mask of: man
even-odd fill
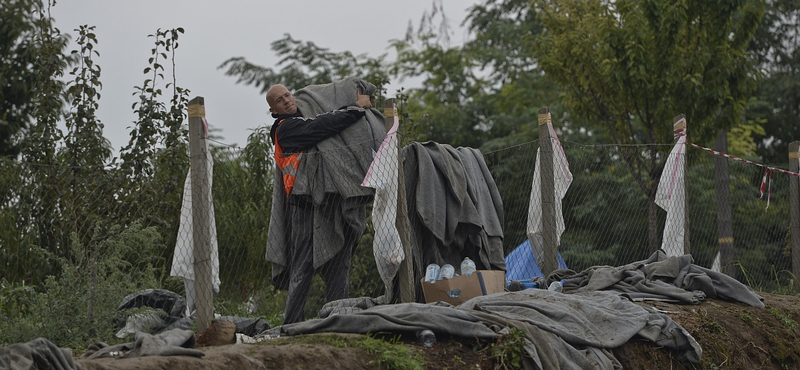
[[[274,85],[267,92],[266,99],[275,120],[270,133],[275,149],[276,171],[280,171],[286,202],[285,226],[286,234],[286,249],[288,288],[288,294],[284,324],[302,321],[312,278],[315,271],[313,238],[315,207],[314,202],[306,195],[297,195],[292,192],[298,173],[305,169],[301,167],[303,154],[322,141],[340,132],[364,117],[367,109],[372,107],[369,95],[362,94],[356,89],[356,102],[339,109],[310,118],[304,117],[298,108],[293,94],[284,85]],[[348,297],[350,256],[362,230],[348,230],[345,245],[319,269],[326,286],[326,298],[328,302]],[[278,281],[279,287],[285,285]]]

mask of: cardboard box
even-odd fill
[[[500,270],[479,270],[469,276],[458,276],[451,279],[445,279],[439,280],[434,283],[430,283],[424,280],[421,282],[425,299],[429,303],[431,302],[444,301],[456,306],[474,297],[496,293],[504,291],[505,285],[505,272]]]

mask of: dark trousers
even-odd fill
[[[314,208],[311,204],[304,202],[293,204],[288,204],[289,234],[289,283],[284,324],[303,321],[306,301],[308,296],[314,272],[313,253]],[[357,239],[348,238],[338,253],[320,268],[320,272],[326,287],[326,301],[328,302],[349,297],[349,273],[352,251]]]

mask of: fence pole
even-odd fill
[[[681,173],[684,198],[683,211],[684,223],[683,228],[684,232],[683,249],[684,254],[691,254],[690,244],[689,229],[688,194],[686,178],[686,169],[688,165],[687,151],[683,149],[684,157],[682,159],[684,164],[683,169],[683,173]],[[688,135],[687,128],[688,124],[683,113],[678,115],[673,118],[674,140],[676,144],[682,135],[686,135],[688,141]]]
[[[540,161],[542,222],[543,250],[543,261],[537,261],[545,278],[558,268],[557,252],[558,246],[557,240],[556,221],[555,187],[554,178],[554,149],[550,129],[552,126],[552,120],[549,107],[541,109],[538,113],[540,152],[539,157]]]
[[[720,256],[720,266],[723,273],[735,278],[736,272],[735,266],[731,265],[734,255],[734,245],[730,198],[730,181],[728,159],[721,156],[714,156],[717,212],[718,245]],[[721,153],[728,153],[727,134],[725,130],[720,129],[717,136],[714,141],[714,150]]]
[[[211,272],[210,221],[209,212],[210,206],[207,201],[211,190],[208,183],[208,161],[209,155],[206,142],[207,132],[204,122],[205,114],[204,97],[196,97],[190,101],[188,106],[191,185],[193,232],[193,266],[195,277],[194,282],[196,295],[197,328],[198,332],[203,332],[210,326],[213,314],[212,276]]]
[[[398,168],[398,184],[396,225],[404,252],[405,258],[401,263],[398,273],[400,298],[400,302],[407,303],[415,302],[416,298],[413,268],[413,261],[408,214],[406,200],[406,193],[401,149],[402,145],[398,144],[398,158],[400,162]],[[388,132],[394,122],[394,118],[397,112],[394,108],[395,99],[391,98],[384,101],[384,112],[386,131]]]
[[[790,200],[791,228],[790,232],[792,241],[792,270],[795,280],[794,288],[796,292],[800,292],[800,178],[793,176],[789,176],[790,186]],[[789,170],[796,173],[800,172],[800,141],[795,141],[789,144]]]

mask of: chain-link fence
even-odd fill
[[[355,167],[347,160],[353,147],[306,154],[320,176],[314,181],[298,177],[292,197],[287,197],[275,173],[275,165],[266,130],[257,130],[247,148],[212,147],[213,173],[200,184],[212,188],[213,205],[205,211],[213,221],[209,234],[214,276],[214,314],[238,318],[239,323],[257,328],[249,318],[264,317],[273,325],[343,310],[355,310],[402,299],[402,289],[411,289],[416,300],[423,300],[418,285],[428,262],[457,264],[467,255],[477,262],[479,269],[499,269],[503,258],[525,244],[527,216],[538,141],[487,152],[432,143],[413,143],[403,148],[403,183],[407,200],[396,208],[396,189],[387,186],[400,169],[384,164],[362,169],[370,172],[369,182],[333,171]],[[155,158],[149,172],[137,173],[120,165],[102,167],[1,160],[0,266],[2,270],[2,308],[7,318],[16,310],[33,310],[34,290],[49,300],[48,315],[62,317],[81,316],[88,328],[105,319],[124,326],[124,317],[98,309],[102,305],[115,308],[126,296],[153,288],[165,289],[187,298],[188,286],[173,267],[179,262],[194,262],[186,219],[192,215],[186,192],[191,189],[190,158],[184,154]],[[652,190],[652,169],[630,165],[630,152],[659,153],[652,162],[659,169],[671,147],[591,145],[562,142],[573,178],[562,204],[565,229],[559,251],[567,268],[579,271],[593,265],[621,265],[646,258],[660,246],[666,213],[649,205],[647,192]],[[765,168],[727,158],[731,223],[733,255],[721,268],[757,290],[778,291],[791,285],[789,175],[773,171],[764,183]],[[713,267],[722,239],[718,233],[715,155],[688,147],[686,178],[690,249],[696,264]],[[399,228],[391,212],[408,212],[408,229]],[[300,294],[288,303],[289,318],[283,316],[288,304],[285,289],[295,283]],[[312,245],[296,256],[286,245]],[[300,265],[303,276],[280,274]],[[324,307],[326,301],[349,297],[338,306]],[[403,283],[396,276],[404,268],[412,276]],[[60,329],[45,324],[41,334],[54,333]],[[403,232],[414,247],[402,250]],[[467,203],[477,212],[477,219],[468,218]],[[403,259],[414,263],[402,267]],[[493,228],[500,224],[501,236]]]

